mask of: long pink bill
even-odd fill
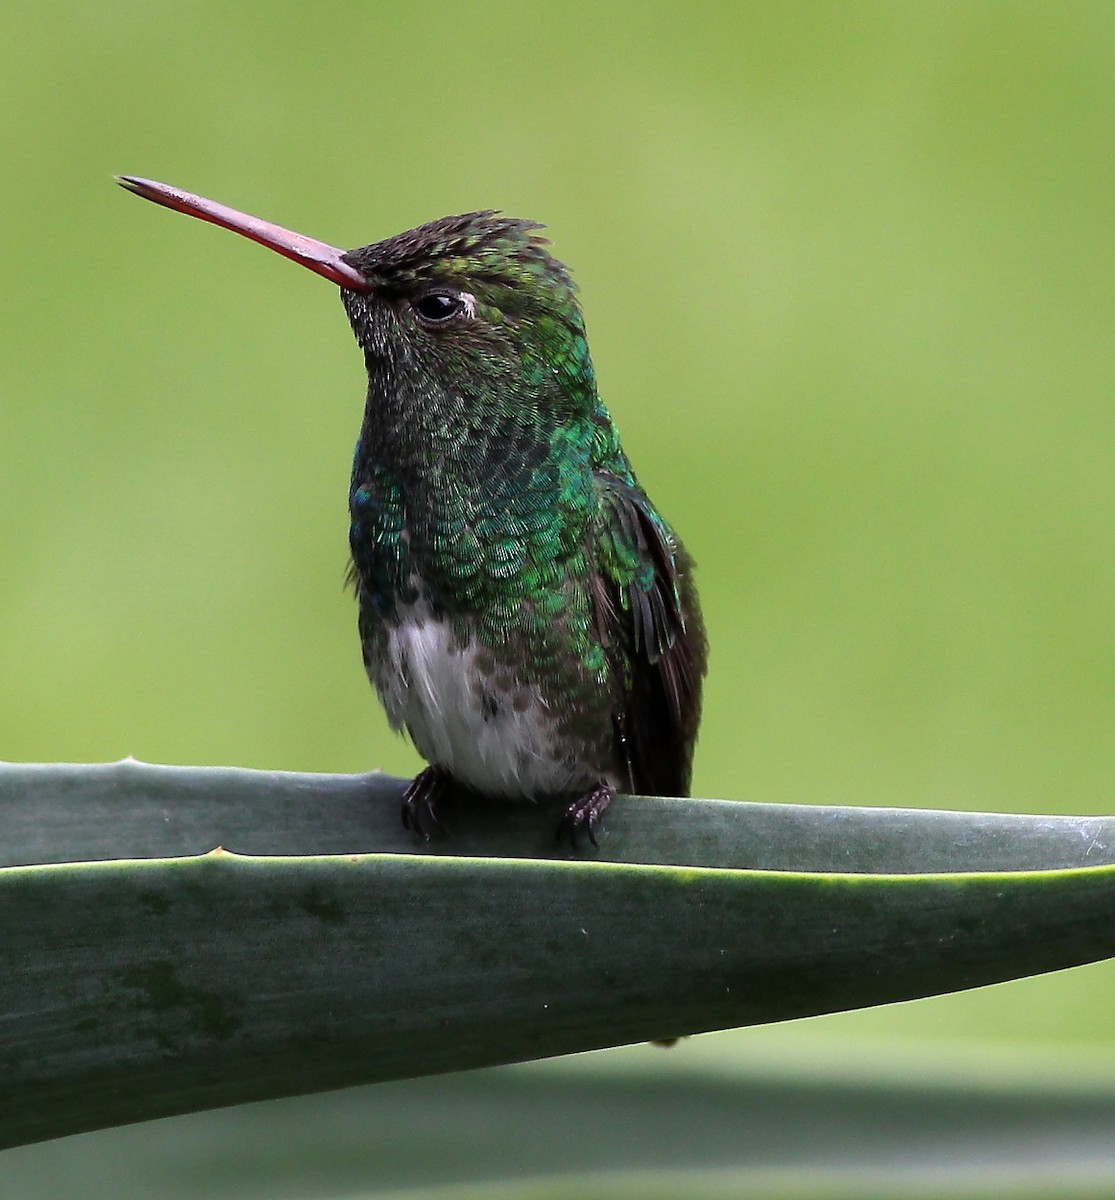
[[[212,223],[241,235],[269,248],[349,290],[368,291],[373,286],[361,272],[343,260],[342,250],[221,204],[160,182],[129,176],[117,176],[117,182],[129,191],[163,206]]]

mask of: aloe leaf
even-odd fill
[[[220,847],[251,855],[316,855],[377,852],[488,857],[523,857],[812,872],[911,873],[1040,870],[1115,863],[1115,817],[1053,817],[947,811],[790,805],[638,797],[617,799],[606,815],[599,849],[583,841],[576,851],[553,836],[559,812],[526,805],[483,803],[455,806],[446,817],[450,835],[423,843],[401,827],[398,804],[406,781],[378,773],[356,776],[154,765],[131,760],[95,765],[0,763],[0,865],[192,855]]]
[[[552,813],[485,805],[459,808],[449,838],[418,846],[397,827],[400,780],[151,767],[129,762],[104,768],[0,766],[0,816],[9,866],[0,871],[0,1062],[0,1146],[249,1100],[512,1061],[903,1000],[1089,962],[1115,953],[1113,822],[1096,819],[812,808],[633,798],[616,802],[600,851],[573,853],[554,842]]]

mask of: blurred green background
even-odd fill
[[[6,297],[0,342],[0,757],[16,760],[144,760],[334,771],[415,771],[416,754],[390,733],[362,674],[345,568],[347,472],[363,401],[363,368],[333,288],[243,240],[142,203],[111,184],[116,171],[164,179],[344,246],[363,244],[447,213],[489,206],[542,221],[580,283],[601,387],[643,482],[694,552],[713,650],[695,794],[752,800],[1100,813],[1115,805],[1115,349],[1115,8],[1107,4],[358,5],[112,2],[15,8],[0,50],[0,204]],[[1115,970],[1102,966],[965,995],[811,1022],[778,1035],[822,1045],[856,1037],[890,1060],[914,1039],[1025,1045],[1109,1042]],[[757,1033],[724,1036],[725,1053]]]

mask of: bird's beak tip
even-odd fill
[[[196,217],[237,233],[261,244],[327,278],[347,290],[367,292],[373,288],[372,281],[344,258],[344,252],[337,248],[205,198],[159,182],[129,175],[115,176],[118,184],[133,193],[170,209]]]

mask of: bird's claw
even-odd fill
[[[434,833],[444,834],[446,830],[439,814],[439,803],[444,799],[451,778],[444,768],[431,766],[423,770],[408,786],[403,795],[401,805],[401,817],[404,828],[429,841]]]
[[[557,841],[568,835],[573,849],[577,850],[579,834],[584,831],[593,847],[598,847],[596,831],[600,818],[608,807],[616,794],[615,788],[602,780],[589,791],[569,804],[564,813],[557,830]]]

